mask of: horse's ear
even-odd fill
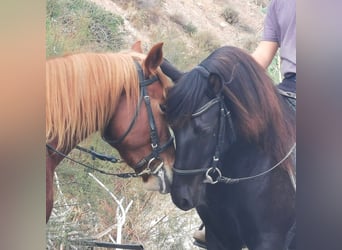
[[[176,84],[178,80],[182,77],[184,73],[179,70],[165,58],[164,59],[162,63],[161,63],[160,67],[164,74],[166,75]]]
[[[132,45],[131,49],[134,51],[138,52],[139,53],[143,53],[141,45],[141,41],[139,41],[141,40],[137,41]]]
[[[212,93],[210,94],[213,94],[215,96],[220,92],[221,92],[223,85],[222,81],[220,76],[214,73],[211,73],[209,76],[208,81],[208,85],[209,89]]]
[[[163,44],[162,42],[153,46],[149,52],[148,53],[145,60],[144,61],[145,69],[149,72],[146,72],[147,75],[154,74],[161,63],[162,63],[163,59],[163,55],[162,48]]]

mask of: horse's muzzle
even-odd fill
[[[159,192],[162,194],[166,194],[170,192],[171,186],[171,180],[169,180],[165,167],[165,165],[164,161],[159,158],[152,158],[148,163],[147,168],[144,170],[149,172],[148,173],[154,176],[158,179],[159,188]]]

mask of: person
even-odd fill
[[[252,57],[266,70],[271,63],[279,48],[281,64],[280,68],[283,78],[282,82],[278,86],[279,89],[286,92],[296,93],[296,0],[271,0],[267,10],[267,13],[264,24],[264,28],[262,38],[256,49],[252,54]]]
[[[281,64],[280,68],[283,78],[281,82],[277,86],[280,93],[286,97],[290,105],[296,110],[296,0],[271,0],[268,6],[266,16],[264,22],[263,32],[261,40],[251,56],[266,70],[270,65],[279,48]],[[203,248],[206,248],[205,239],[205,226],[202,224],[199,229],[194,232],[193,237],[195,241],[194,244]],[[293,244],[293,239],[288,239],[286,245]],[[293,249],[289,245],[288,249]]]

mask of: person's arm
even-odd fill
[[[278,44],[277,42],[267,41],[261,41],[258,46],[252,54],[251,54],[254,59],[266,70],[271,63],[273,58],[275,55],[278,49]]]

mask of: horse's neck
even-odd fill
[[[229,146],[226,150],[221,153],[221,157],[220,161],[224,172],[228,171],[227,174],[232,174],[234,179],[237,175],[245,174],[244,171],[250,171],[252,167],[254,169],[258,168],[262,169],[262,166],[268,165],[268,161],[270,164],[273,160],[273,156],[271,154],[267,154],[260,146],[255,143],[250,142],[243,138],[239,137],[236,142]]]

